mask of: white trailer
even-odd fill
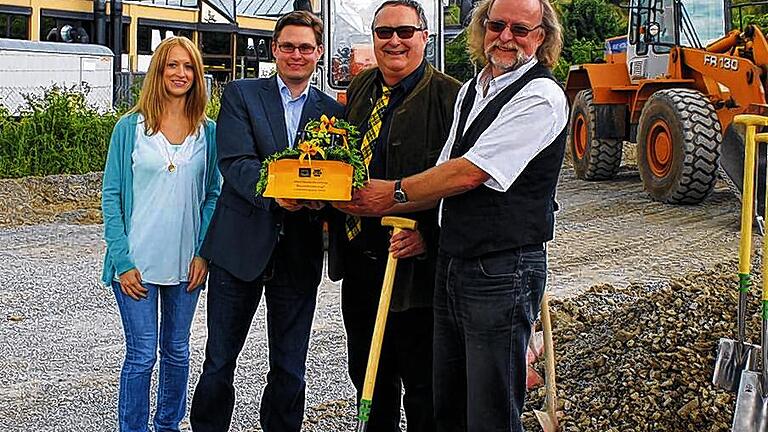
[[[14,115],[26,106],[25,94],[35,98],[42,98],[46,90],[54,86],[81,91],[86,95],[87,103],[102,113],[112,109],[113,95],[113,53],[108,48],[93,44],[58,43],[6,39],[0,38],[0,104],[6,108]]]

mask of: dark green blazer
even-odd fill
[[[454,106],[461,83],[427,65],[423,77],[392,114],[391,125],[387,137],[380,137],[379,142],[387,144],[386,179],[394,180],[424,171],[434,166],[448,136],[453,119]],[[420,230],[428,245],[428,251],[425,257],[399,260],[390,309],[394,311],[401,311],[416,307],[430,307],[432,302],[438,239],[437,208],[426,211],[401,215],[418,221]],[[363,72],[353,80],[347,92],[346,118],[352,124],[361,127],[367,123],[377,97],[378,70],[374,68]],[[329,243],[329,276],[333,281],[344,277],[343,258],[348,243],[344,226],[344,215],[339,212],[331,219]]]

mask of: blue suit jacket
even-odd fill
[[[320,223],[306,209],[290,214],[277,206],[273,199],[254,195],[263,160],[270,155],[286,148],[288,143],[284,114],[276,77],[264,79],[248,79],[232,81],[223,92],[220,112],[217,122],[217,140],[219,168],[224,180],[216,210],[201,250],[201,255],[241,280],[254,281],[265,269],[278,241],[278,235],[282,230],[281,242],[295,242],[296,245],[280,249],[291,251],[291,255],[283,258],[301,262],[312,268],[322,266],[322,235]],[[344,107],[315,88],[310,88],[301,116],[299,131],[312,119],[317,119],[323,114],[340,117]]]

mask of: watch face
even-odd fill
[[[396,190],[394,194],[394,200],[399,203],[403,203],[407,201],[407,199],[405,193],[401,190]]]

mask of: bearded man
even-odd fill
[[[526,352],[532,325],[539,312],[547,277],[546,243],[553,238],[556,186],[564,154],[568,111],[567,97],[549,71],[557,62],[562,45],[561,27],[549,0],[484,0],[475,8],[469,30],[471,53],[486,65],[476,78],[463,86],[456,101],[453,125],[436,167],[397,181],[372,180],[365,188],[357,192],[348,208],[361,213],[387,214],[409,212],[439,204],[441,226],[434,303],[434,381],[435,415],[439,431],[523,431],[520,419],[523,410],[526,386]]]

